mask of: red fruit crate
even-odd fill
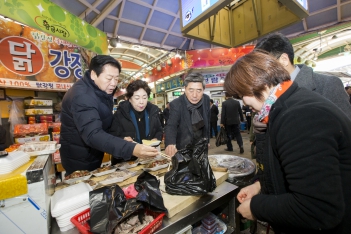
[[[90,218],[90,208],[89,208],[76,215],[71,218],[71,222],[75,225],[81,234],[92,234],[90,231],[90,227],[88,223],[87,222]],[[151,234],[158,230],[161,227],[163,218],[165,215],[165,213],[158,213],[146,210],[148,211],[145,212],[149,215],[153,215],[154,219],[151,223],[139,232],[139,234]]]

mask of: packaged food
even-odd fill
[[[120,170],[110,173],[108,177],[106,179],[99,182],[100,184],[105,185],[121,182],[135,175],[137,173],[124,169],[126,170]]]
[[[80,171],[76,171],[69,175],[64,178],[64,182],[70,184],[74,184],[78,182],[78,181],[82,181],[87,180],[92,176],[92,173],[86,170],[82,170]]]
[[[116,171],[117,168],[113,166],[103,166],[105,167],[101,167],[93,171],[92,172],[93,175],[97,177],[97,176],[101,176],[112,173],[112,172]]]

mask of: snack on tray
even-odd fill
[[[121,171],[116,171],[110,174],[106,179],[107,180],[108,180],[120,177],[124,177],[128,176],[132,174],[130,171],[126,170],[119,170]]]
[[[142,140],[142,144],[147,145],[154,146],[158,146],[161,142],[162,141],[156,140]]]
[[[98,173],[106,171],[113,169],[115,168],[112,166],[105,166],[98,168],[92,172]]]
[[[95,181],[90,179],[88,180],[84,180],[83,182],[88,184],[92,187],[96,186],[98,183]]]
[[[169,161],[165,159],[163,160],[154,161],[146,165],[145,168],[153,168],[161,165],[168,164],[169,162]]]
[[[82,170],[80,171],[76,171],[69,175],[65,177],[65,180],[73,179],[83,177],[90,175],[90,172],[86,170]]]
[[[116,228],[114,233],[117,234],[123,234],[136,233],[140,232],[143,228],[150,224],[154,219],[152,216],[148,215],[143,216],[143,223],[140,223],[138,216],[139,215],[136,215],[132,216],[123,222],[119,224]]]

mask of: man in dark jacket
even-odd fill
[[[222,107],[221,122],[220,126],[225,128],[228,138],[226,151],[233,151],[233,147],[231,141],[235,136],[238,145],[240,149],[240,154],[244,153],[243,143],[241,134],[239,129],[240,125],[239,116],[241,121],[243,121],[243,116],[240,104],[239,102],[231,97],[226,93],[225,101],[222,103]]]
[[[100,167],[102,162],[104,152],[114,155],[123,155],[127,160],[133,155],[139,157],[152,157],[157,155],[158,151],[152,147],[125,141],[108,133],[113,117],[112,113],[113,105],[113,96],[116,90],[119,76],[121,70],[121,66],[117,60],[110,56],[104,55],[97,55],[91,61],[89,68],[84,77],[73,85],[67,92],[64,97],[62,102],[60,147],[60,152],[62,164],[66,171],[66,176],[77,170],[86,170],[91,171]]]
[[[166,107],[163,111],[163,116],[165,123],[166,126],[167,124],[167,122],[169,118],[170,112],[170,106],[168,101],[166,104]]]
[[[218,114],[219,114],[218,107],[213,103],[213,99],[210,99],[210,108],[211,114],[210,121],[211,127],[210,134],[212,137],[212,130],[213,130],[215,134],[215,138],[217,136],[218,132],[217,128]]]
[[[5,128],[1,125],[0,126],[0,150],[4,150],[6,147],[5,148],[6,140],[6,132]]]
[[[338,77],[325,75],[321,74],[315,73],[312,68],[302,64],[294,65],[294,50],[288,38],[283,35],[279,33],[273,33],[261,39],[256,45],[255,50],[263,50],[268,52],[278,59],[278,60],[290,74],[292,81],[296,82],[299,86],[318,93],[332,102],[338,107],[351,119],[351,106],[349,101],[350,97],[345,93],[344,88],[342,82]]]
[[[170,103],[170,116],[165,129],[165,145],[166,147],[165,152],[167,155],[174,156],[178,149],[183,149],[186,145],[197,142],[202,138],[209,138],[210,134],[210,109],[208,104],[210,99],[204,92],[205,86],[205,81],[202,75],[198,73],[194,73],[187,76],[184,81],[185,89],[185,93]]]

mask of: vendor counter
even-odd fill
[[[13,234],[20,233],[36,233],[45,234],[50,233],[51,220],[50,209],[50,200],[51,196],[54,192],[54,186],[56,181],[55,176],[55,170],[51,155],[40,155],[42,156],[31,157],[29,161],[11,173],[0,176],[0,233],[9,233]]]
[[[189,225],[193,224],[198,221],[205,217],[207,213],[222,205],[227,204],[230,211],[229,214],[229,220],[228,229],[226,233],[232,233],[234,229],[234,213],[235,209],[234,206],[235,196],[237,192],[237,186],[224,181],[211,193],[201,196],[185,196],[186,197],[198,197],[195,201],[186,205],[182,210],[175,214],[171,217],[164,217],[163,222],[161,229],[156,232],[158,234],[166,234],[175,233],[180,230]],[[79,234],[78,230],[75,228],[65,232],[60,232],[59,228],[53,219],[51,233],[54,234]],[[182,199],[185,197],[183,196],[173,196],[173,201],[169,200],[164,200],[165,207],[168,207],[176,205],[178,199]]]

